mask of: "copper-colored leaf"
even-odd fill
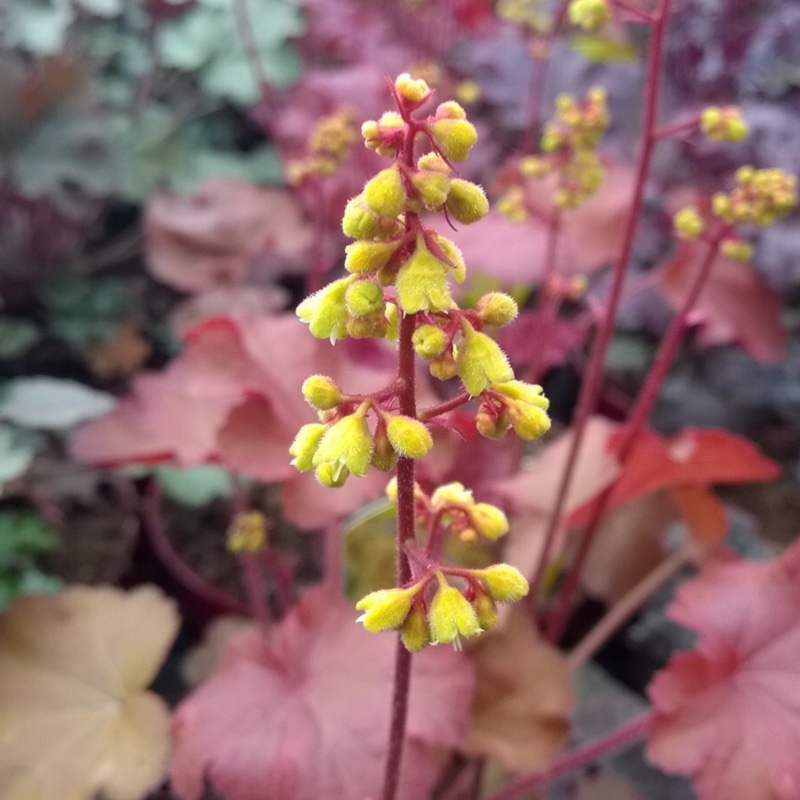
[[[569,715],[574,699],[566,664],[560,652],[537,638],[522,606],[515,606],[503,629],[481,636],[473,650],[478,680],[472,712],[472,721],[465,749],[468,753],[493,758],[514,772],[530,772],[544,769],[565,742],[569,728]]]
[[[169,711],[161,699],[144,689],[151,683],[177,631],[178,621],[174,605],[153,587],[142,587],[127,593],[112,587],[74,587],[55,595],[20,597],[0,619],[0,797],[9,800],[91,800],[100,794],[109,800],[136,800],[161,781],[169,749]]]

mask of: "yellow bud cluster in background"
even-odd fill
[[[553,25],[545,3],[540,0],[498,0],[495,7],[496,14],[499,19],[512,23],[535,34],[540,35],[548,33]]]
[[[571,23],[587,31],[595,31],[602,27],[609,21],[611,14],[607,0],[571,0],[568,9],[568,15]]]
[[[257,511],[248,511],[237,514],[233,520],[227,532],[226,539],[226,547],[230,553],[259,552],[267,543],[267,522],[263,514]]]
[[[553,205],[563,209],[573,209],[581,205],[598,190],[605,176],[605,169],[597,148],[610,122],[605,89],[593,86],[582,103],[569,94],[560,94],[556,101],[556,116],[545,125],[540,144],[541,154],[522,157],[518,163],[519,182],[509,187],[496,206],[498,211],[514,222],[523,222],[528,216],[526,197],[526,179],[557,178],[553,194]]]
[[[707,107],[701,114],[700,127],[704,134],[713,140],[719,141],[738,142],[746,138],[748,134],[748,127],[741,115],[741,110],[737,106],[717,107]]]
[[[322,118],[315,125],[308,139],[308,154],[303,158],[290,161],[286,168],[287,181],[292,185],[298,185],[312,177],[325,177],[337,173],[347,159],[356,140],[357,134],[351,109],[341,108],[332,114]]]
[[[714,214],[725,222],[731,224],[752,224],[762,226],[770,225],[793,208],[797,203],[797,178],[779,169],[757,169],[751,166],[745,166],[736,171],[736,186],[730,193],[718,193],[713,197],[712,206]]]

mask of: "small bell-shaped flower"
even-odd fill
[[[314,466],[319,467],[323,464],[333,465],[335,475],[337,469],[345,468],[354,475],[363,476],[368,471],[374,446],[373,438],[366,420],[366,413],[370,404],[365,402],[354,413],[344,417],[329,427],[320,441],[312,460]]]
[[[467,392],[473,396],[477,396],[492,384],[513,380],[514,374],[505,355],[497,344],[487,335],[478,332],[464,319],[462,325],[464,340],[458,351],[457,362],[459,375]]]

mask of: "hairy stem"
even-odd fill
[[[463,392],[456,396],[435,406],[424,409],[420,412],[419,419],[422,421],[426,421],[456,409],[464,405],[472,399],[468,393]]]
[[[411,675],[411,654],[404,646],[398,636],[388,754],[384,783],[383,800],[396,800],[402,763]],[[410,581],[413,577],[405,545],[415,539],[415,461],[411,458],[400,457],[397,466],[397,582],[400,587]],[[399,337],[399,359],[398,378],[401,384],[399,399],[400,414],[416,418],[415,366],[413,342],[416,318],[414,314],[403,314],[400,322]]]
[[[668,371],[681,343],[689,314],[697,303],[701,291],[706,282],[719,250],[719,244],[727,229],[723,229],[713,240],[678,313],[673,319],[658,351],[634,406],[620,442],[617,457],[623,469],[653,408]],[[548,626],[547,634],[550,641],[557,641],[563,632],[573,600],[578,588],[581,573],[592,542],[609,503],[614,488],[614,483],[602,492],[594,504],[590,521],[582,532],[577,554],[570,568],[569,573],[559,597],[558,607]]]
[[[534,603],[538,595],[545,567],[548,562],[564,511],[565,504],[588,422],[595,407],[602,379],[604,359],[614,330],[614,324],[622,293],[626,271],[631,257],[634,239],[643,206],[644,192],[653,149],[660,93],[660,75],[665,37],[670,10],[671,0],[660,0],[658,15],[653,23],[647,61],[647,74],[642,124],[642,146],[637,162],[634,189],[631,208],[627,218],[621,251],[614,268],[612,284],[604,316],[596,337],[585,376],[581,385],[576,414],[575,430],[554,506],[551,513],[545,541],[535,572],[532,577],[530,595]]]
[[[575,770],[589,765],[608,753],[630,744],[647,733],[652,724],[654,713],[651,709],[637,717],[602,737],[562,756],[544,771],[520,777],[490,796],[487,800],[514,800],[534,790],[544,788],[551,782]]]

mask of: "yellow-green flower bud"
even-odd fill
[[[720,251],[726,256],[732,259],[743,262],[748,262],[752,259],[754,248],[750,243],[740,239],[724,239],[720,246]]]
[[[464,161],[468,156],[477,139],[477,132],[472,124],[467,121],[464,109],[457,103],[451,101],[441,104],[437,109],[434,119],[429,125],[429,131],[436,145],[446,158],[452,161]]]
[[[341,488],[345,483],[350,474],[349,470],[340,464],[324,463],[317,467],[315,471],[316,480],[323,486],[329,488]]]
[[[483,218],[489,212],[489,204],[485,193],[481,187],[469,181],[456,178],[451,181],[446,203],[447,209],[454,218],[463,224],[471,224]]]
[[[676,231],[681,238],[688,239],[693,239],[698,237],[705,230],[705,223],[696,205],[690,205],[685,207],[674,215],[673,222]]]
[[[484,632],[492,629],[496,626],[498,619],[498,614],[496,605],[493,599],[487,594],[483,592],[478,592],[472,604],[475,610],[479,625]]]
[[[395,79],[395,88],[399,97],[410,103],[417,104],[425,100],[431,94],[431,90],[425,80],[421,79],[413,79],[409,73],[402,73]]]
[[[397,301],[401,309],[409,314],[421,311],[443,311],[451,308],[452,302],[447,283],[447,267],[428,251],[420,235],[413,256],[400,268],[395,281]]]
[[[543,395],[541,386],[534,384],[530,384],[523,381],[513,380],[490,387],[494,390],[514,400],[520,400],[544,410],[549,409],[549,400]]]
[[[347,204],[343,215],[342,226],[343,232],[349,237],[357,239],[373,239],[379,232],[379,218],[367,205],[362,194],[351,199]]]
[[[449,261],[452,275],[457,282],[462,283],[466,277],[466,266],[460,249],[449,239],[438,234],[433,236],[436,243],[441,249]]]
[[[387,424],[387,431],[390,442],[397,453],[402,457],[419,458],[423,457],[429,452],[433,445],[432,437],[426,426],[421,422],[408,416],[398,415],[391,418]]]
[[[397,310],[397,306],[393,303],[387,303],[385,309],[385,317],[387,321],[387,330],[385,334],[385,338],[390,341],[397,341],[399,336],[399,322]]]
[[[258,552],[265,546],[267,537],[267,521],[263,514],[257,511],[249,511],[237,513],[226,534],[226,549],[232,553]]]
[[[422,171],[431,171],[440,173],[446,176],[450,176],[451,169],[445,160],[437,153],[433,152],[429,152],[419,158],[417,164],[418,169]]]
[[[594,31],[606,24],[610,17],[610,11],[608,5],[607,0],[571,0],[569,7],[569,19],[572,24],[578,26],[587,31]]]
[[[552,162],[548,159],[535,156],[526,156],[520,159],[519,166],[519,171],[522,176],[530,178],[542,178],[549,174],[552,170]]]
[[[414,604],[411,608],[405,620],[401,629],[401,638],[404,645],[409,652],[418,652],[431,642],[427,618],[424,611],[421,606]]]
[[[457,362],[458,373],[467,392],[472,396],[477,396],[491,384],[514,380],[514,374],[505,355],[497,344],[489,336],[478,332],[467,322],[463,321],[464,340],[458,351]]]
[[[366,420],[366,414],[370,403],[363,403],[355,413],[346,416],[329,427],[320,441],[313,458],[313,466],[318,467],[326,462],[337,467],[346,467],[349,472],[358,476],[365,475],[369,467],[374,445],[372,435]]]
[[[385,431],[376,435],[375,440],[375,445],[372,457],[372,466],[381,471],[388,472],[394,468],[397,462],[397,454],[390,441],[388,436]],[[394,488],[396,492],[396,483]]]
[[[361,599],[356,605],[356,609],[364,612],[357,621],[362,622],[366,631],[377,632],[398,628],[402,625],[409,613],[412,600],[420,587],[415,585],[406,589],[397,588],[372,592]]]
[[[518,401],[507,403],[508,417],[515,432],[521,439],[529,441],[539,438],[549,431],[551,426],[551,420],[546,411],[539,407]]]
[[[310,471],[314,466],[313,457],[321,440],[327,429],[325,425],[318,423],[310,423],[301,427],[289,449],[289,453],[293,456],[292,465],[300,471]]]
[[[393,256],[398,246],[397,242],[356,241],[345,248],[346,257],[344,266],[350,273],[371,274],[384,267]]]
[[[453,642],[459,648],[459,636],[469,637],[479,634],[482,630],[478,622],[476,611],[457,588],[450,586],[440,572],[436,574],[440,585],[432,601],[428,617],[432,643],[436,644]]]
[[[477,310],[479,317],[483,323],[498,326],[502,326],[510,323],[518,316],[519,310],[517,303],[507,294],[499,292],[491,292],[481,297],[477,306]]]
[[[346,303],[349,313],[356,317],[364,317],[379,314],[383,317],[384,309],[383,289],[371,280],[356,281],[349,287],[346,293]]]
[[[397,505],[397,478],[393,477],[387,485],[385,490],[387,497],[392,504]]]
[[[321,411],[329,410],[335,408],[338,404],[342,402],[343,396],[341,390],[331,379],[326,376],[320,375],[313,375],[306,379],[302,386],[302,392],[307,402],[314,408]]]
[[[734,106],[726,107],[708,107],[702,112],[700,128],[711,140],[736,142],[741,141],[748,136],[748,126],[741,116],[740,108]]]
[[[451,182],[447,175],[434,171],[420,171],[412,174],[411,181],[425,208],[434,210],[442,207],[446,200],[449,204],[448,195]]]
[[[456,505],[464,507],[474,505],[473,494],[471,490],[466,489],[462,483],[458,482],[452,482],[438,487],[431,496],[431,503],[434,509],[441,509],[448,505]]]
[[[377,215],[388,217],[396,217],[405,209],[406,197],[399,171],[396,167],[390,167],[381,171],[370,180],[364,187],[364,199],[369,208]]]
[[[430,361],[429,366],[429,370],[431,375],[436,378],[443,381],[449,380],[458,374],[458,369],[452,349],[448,349]]]
[[[320,338],[328,338],[332,341],[345,338],[347,321],[349,315],[345,303],[345,295],[348,287],[354,278],[350,277],[335,281],[302,301],[297,308],[296,313],[301,320],[309,324],[309,329],[313,336]]]
[[[496,507],[486,503],[478,503],[470,507],[468,512],[473,525],[480,535],[489,540],[495,540],[508,533],[509,527],[508,519],[503,511]]]
[[[488,594],[497,602],[515,602],[526,596],[529,590],[528,582],[519,570],[507,564],[497,564],[484,569],[474,570],[473,574],[481,583]]]
[[[349,317],[347,324],[347,334],[353,338],[384,338],[388,329],[388,322],[384,314],[379,313],[361,317]]]
[[[442,353],[447,345],[448,341],[447,336],[442,329],[433,325],[421,325],[414,333],[413,338],[413,346],[415,351],[421,358],[428,359],[434,358]]]
[[[476,427],[479,433],[486,438],[495,439],[502,439],[507,433],[510,426],[507,411],[503,410],[500,414],[495,413],[488,405],[481,404],[476,415]]]

